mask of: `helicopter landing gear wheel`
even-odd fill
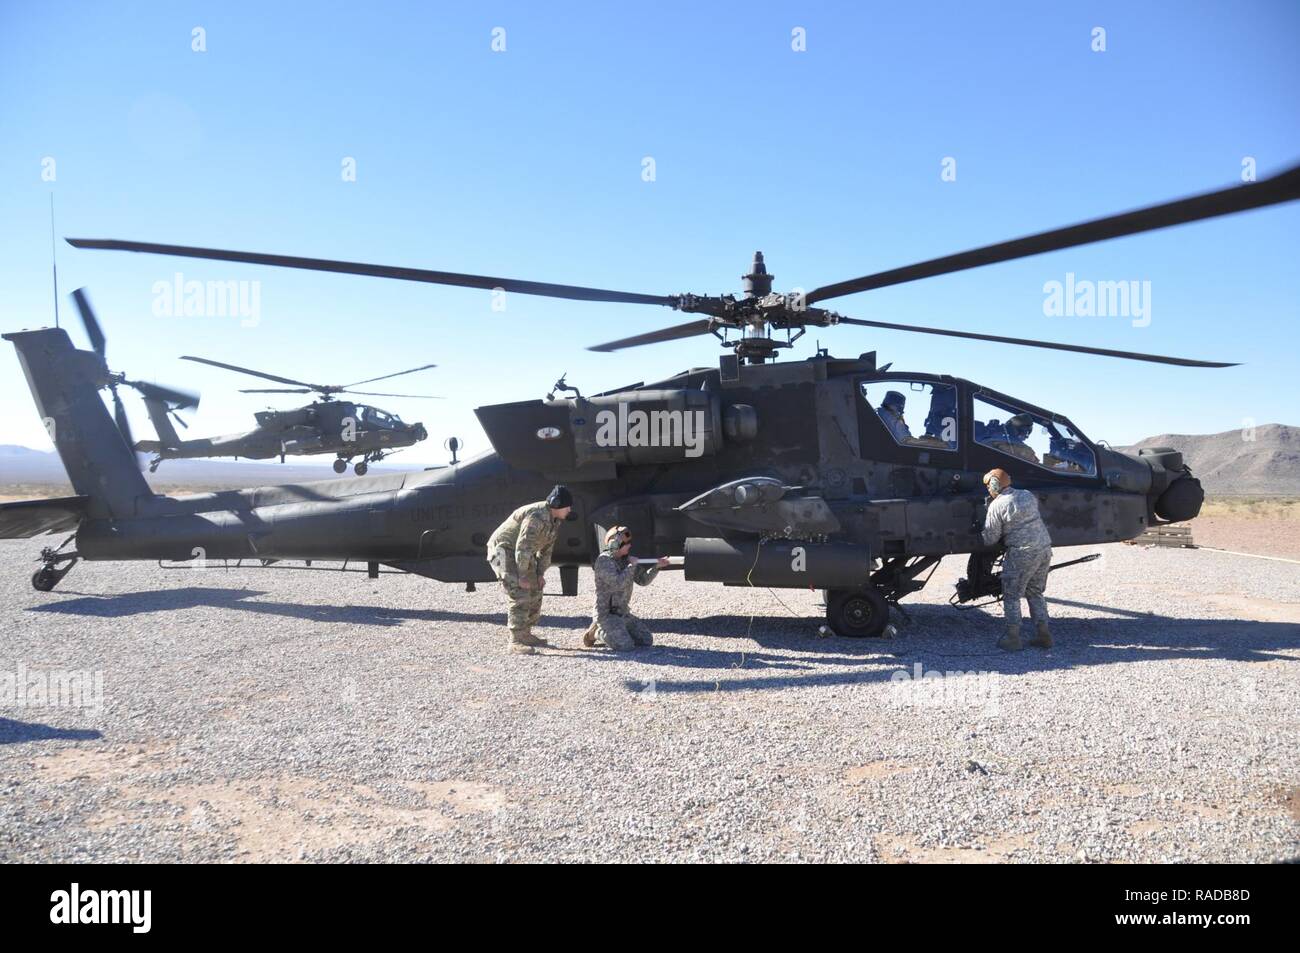
[[[881,636],[889,620],[889,604],[882,593],[872,585],[856,590],[834,590],[827,593],[827,621],[833,631],[842,636],[859,638]]]
[[[334,461],[332,466],[335,473],[341,474],[345,472],[347,468],[347,460],[340,458]]]
[[[368,469],[368,465],[364,460],[357,463],[354,467],[354,473],[358,476],[364,476]]]
[[[75,555],[60,557],[67,560],[65,566],[59,567],[56,561],[52,558],[33,574],[31,581],[34,589],[40,592],[51,592],[57,585],[72,569],[79,560]],[[53,557],[54,553],[50,552],[48,556]]]

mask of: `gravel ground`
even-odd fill
[[[34,593],[28,582],[39,540],[2,542],[0,687],[77,670],[102,673],[102,705],[79,708],[33,698],[0,712],[0,861],[464,860],[469,861],[1277,861],[1300,856],[1300,566],[1201,551],[1098,547],[1103,559],[1052,576],[1057,649],[1005,655],[993,649],[1001,616],[944,605],[965,559],[944,562],[892,641],[817,637],[820,609],[815,594],[687,584],[672,573],[637,594],[637,605],[661,644],[626,656],[578,648],[591,582],[584,570],[580,599],[548,598],[544,634],[562,646],[531,658],[505,655],[501,593],[492,586],[475,593],[417,578],[282,571],[160,571],[152,564],[80,564],[54,594]]]

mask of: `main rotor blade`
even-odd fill
[[[205,364],[281,383],[307,388],[308,392],[332,389],[327,387],[318,387],[309,383],[283,377],[209,359],[193,356],[182,356],[181,359]]]
[[[348,388],[362,384],[370,383],[428,369],[435,368],[437,364],[430,364],[378,377],[343,385],[344,388]]]
[[[1068,248],[1300,199],[1300,165],[1269,178],[1098,219],[817,288],[807,294],[805,300],[809,304],[837,297]]]
[[[587,350],[599,352],[612,352],[627,348],[681,339],[707,333],[712,329],[710,319],[700,319],[694,321],[590,347]]]
[[[492,290],[500,288],[508,292],[569,299],[604,302],[650,304],[673,306],[678,299],[670,296],[653,295],[531,281],[411,268],[261,253],[257,253],[109,239],[65,239],[75,248],[138,252],[359,275]]]
[[[94,313],[83,287],[77,289],[71,293],[90,341],[93,349],[101,358],[105,356],[106,339]]]
[[[837,323],[947,336],[1040,348],[1075,352],[1133,360],[1181,366],[1218,368],[1239,366],[1235,363],[1214,362],[1084,346],[950,330],[841,317]]]
[[[275,389],[242,389],[238,391],[239,393],[250,394],[255,394],[276,393],[283,394],[287,393],[296,394],[308,394],[316,391],[305,388],[277,388]]]
[[[439,395],[419,395],[390,393],[370,392],[354,391],[345,389],[335,392],[369,396],[394,397],[418,399],[446,399]]]

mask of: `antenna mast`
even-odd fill
[[[54,200],[54,196],[51,191],[50,199],[51,243],[55,324],[56,329],[60,326],[59,319],[59,297],[57,275],[56,242],[55,233]]]

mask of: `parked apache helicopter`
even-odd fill
[[[157,454],[148,467],[152,473],[166,459],[229,456],[261,460],[278,456],[282,463],[287,455],[338,454],[332,469],[343,474],[354,455],[362,457],[353,468],[358,477],[367,473],[369,463],[379,461],[399,450],[424,440],[428,434],[422,423],[405,424],[397,415],[372,406],[334,399],[336,394],[433,399],[432,395],[397,394],[355,391],[353,387],[436,367],[430,364],[346,385],[320,385],[299,381],[201,357],[185,356],[181,359],[214,366],[293,386],[286,388],[242,389],[240,393],[255,394],[271,393],[320,394],[320,399],[308,405],[289,410],[270,409],[254,413],[258,428],[248,432],[220,437],[181,440],[165,416],[157,413],[147,397],[145,401],[160,440],[138,442],[135,449]]]
[[[821,353],[799,362],[767,362],[808,327],[854,324],[1193,367],[1230,364],[846,318],[810,305],[839,296],[1300,198],[1300,168],[1268,179],[822,287],[800,297],[772,293],[772,278],[757,255],[741,296],[661,296],[423,270],[127,242],[74,240],[76,247],[150,251],[612,302],[655,303],[706,316],[695,322],[598,346],[604,350],[712,332],[729,348],[717,365],[597,394],[483,406],[476,412],[495,450],[452,466],[420,472],[178,497],[155,496],[145,484],[90,381],[77,372],[88,358],[57,328],[7,334],[18,350],[40,412],[59,421],[56,442],[77,496],[0,505],[0,536],[73,531],[61,546],[44,549],[34,585],[50,590],[78,559],[244,560],[265,565],[287,559],[364,561],[373,575],[384,565],[447,582],[491,581],[484,546],[495,525],[518,505],[542,498],[554,481],[569,483],[576,503],[553,552],[564,594],[576,594],[578,566],[591,563],[604,527],[627,524],[650,555],[680,556],[687,580],[826,590],[828,622],[842,635],[881,633],[892,604],[923,587],[936,563],[947,554],[970,554],[968,576],[954,597],[962,601],[998,593],[997,552],[982,544],[983,472],[999,466],[1036,494],[1055,546],[1105,543],[1137,537],[1148,525],[1196,517],[1203,490],[1175,449],[1119,453],[1088,438],[1063,415],[971,381],[931,372],[896,372],[876,364],[874,352],[843,360]],[[905,420],[909,402],[927,414],[917,433]]]

